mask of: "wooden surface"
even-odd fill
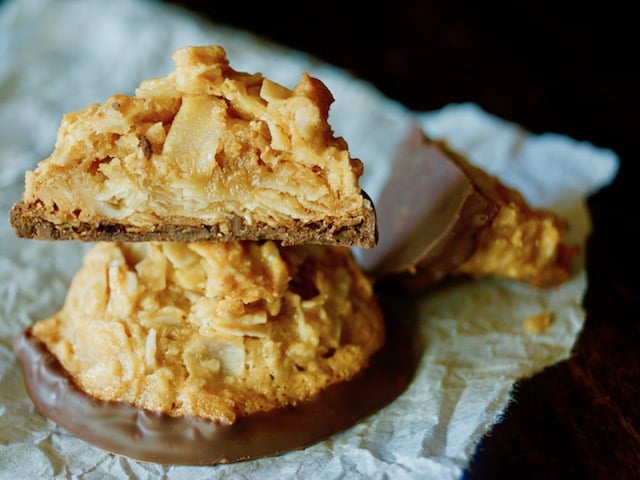
[[[208,8],[197,1],[174,1],[217,21],[249,30],[281,43],[310,53],[373,83],[384,93],[414,110],[434,110],[453,102],[475,102],[492,114],[518,123],[533,132],[557,132],[613,150],[621,157],[621,169],[614,184],[588,199],[594,227],[587,248],[588,290],[584,304],[588,317],[572,358],[518,384],[514,402],[501,421],[481,443],[466,474],[467,479],[526,478],[594,478],[615,479],[640,478],[640,225],[635,195],[640,159],[640,17],[633,13],[632,2],[581,3],[571,8],[559,5],[567,2],[509,2],[500,9],[490,10],[485,2],[436,1],[365,2],[359,9],[354,2],[325,1],[321,3],[290,2],[228,3],[215,2]]]

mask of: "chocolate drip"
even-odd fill
[[[409,339],[410,335],[398,327],[408,323],[400,318],[389,332],[386,346],[372,358],[370,366],[351,380],[332,386],[310,401],[272,412],[256,414],[241,418],[230,426],[194,417],[175,417],[138,408],[126,403],[101,401],[81,391],[53,354],[28,329],[14,342],[14,350],[21,366],[27,390],[38,411],[78,437],[102,449],[138,460],[164,464],[207,465],[233,462],[278,454],[291,450],[304,448],[350,427],[391,402],[406,389],[415,370],[417,356]]]

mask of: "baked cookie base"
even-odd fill
[[[284,246],[310,243],[317,244],[373,248],[377,242],[377,231],[375,211],[371,201],[365,193],[363,220],[359,224],[341,226],[331,219],[312,223],[294,222],[293,226],[271,226],[259,222],[248,224],[243,217],[235,216],[222,223],[208,225],[204,224],[190,225],[165,223],[144,228],[136,226],[109,222],[90,223],[84,222],[65,223],[57,224],[43,218],[34,207],[21,202],[14,204],[10,212],[10,222],[17,236],[23,238],[46,240],[77,240],[89,242],[107,241],[114,242],[166,241],[179,242],[250,240],[279,240]]]

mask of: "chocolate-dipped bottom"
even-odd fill
[[[429,140],[418,126],[413,126],[400,144],[394,157],[390,177],[376,202],[376,210],[379,233],[378,245],[372,249],[360,251],[359,262],[364,271],[376,278],[378,283],[394,290],[405,289],[416,291],[437,282],[466,260],[474,251],[477,241],[476,235],[495,215],[496,205],[477,190],[463,170],[452,160],[443,147],[436,142]]]
[[[99,400],[83,392],[46,346],[27,329],[15,341],[14,350],[22,369],[27,392],[39,412],[78,437],[104,450],[138,460],[163,464],[186,465],[209,465],[228,463],[274,455],[306,447],[351,427],[363,419],[391,402],[406,389],[415,370],[417,357],[408,333],[402,325],[407,325],[406,319],[399,319],[389,330],[387,341],[383,349],[374,355],[369,366],[349,381],[333,385],[309,401],[275,411],[242,417],[232,424],[226,425],[190,416],[175,417],[138,408],[126,403]]]

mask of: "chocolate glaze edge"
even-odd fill
[[[138,227],[133,225],[113,223],[106,220],[95,223],[82,222],[68,223],[54,223],[42,217],[42,213],[32,206],[21,201],[13,205],[9,213],[9,220],[17,237],[21,238],[54,241],[77,240],[85,242],[107,241],[120,242],[170,241],[177,242],[216,241],[245,240],[260,241],[269,239],[279,241],[284,245],[294,245],[308,243],[354,247],[372,248],[377,244],[378,234],[374,205],[367,193],[361,190],[362,200],[362,217],[359,222],[352,225],[347,222],[338,225],[335,219],[327,219],[323,221],[306,223],[294,220],[290,226],[273,226],[260,222],[249,224],[243,217],[234,216],[223,222],[212,224],[193,223],[193,219],[175,218],[164,223],[147,227]]]
[[[380,288],[390,291],[419,292],[436,283],[461,264],[471,255],[476,247],[478,234],[491,220],[497,212],[496,204],[476,187],[450,150],[443,143],[429,139],[419,125],[412,125],[397,149],[393,159],[392,172],[376,203],[376,215],[381,236],[378,245],[373,249],[361,252],[359,260],[363,269],[373,277]]]
[[[14,351],[21,367],[27,392],[39,412],[76,436],[106,451],[141,461],[177,465],[211,465],[236,462],[281,454],[288,451],[302,449],[350,428],[390,403],[405,391],[415,372],[418,356],[408,330],[413,321],[405,318],[395,322],[383,349],[374,355],[368,368],[350,380],[330,387],[312,400],[272,412],[256,414],[241,418],[231,425],[225,425],[195,417],[175,417],[138,408],[122,402],[109,402],[96,399],[81,391],[53,354],[27,329],[14,341]],[[383,302],[384,309],[389,312],[389,302]]]

